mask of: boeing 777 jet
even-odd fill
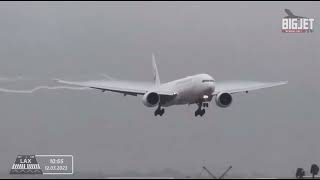
[[[215,80],[214,78],[207,74],[198,74],[165,83],[161,83],[160,80],[159,75],[154,56],[153,54],[152,60],[154,75],[154,82],[133,82],[116,80],[112,79],[108,80],[74,82],[56,79],[60,83],[76,86],[87,87],[103,91],[101,92],[109,91],[123,94],[124,95],[130,95],[134,96],[141,95],[143,104],[148,107],[157,107],[154,113],[155,116],[159,115],[162,116],[165,111],[163,107],[167,107],[175,105],[184,105],[197,104],[198,108],[195,112],[195,116],[203,116],[205,113],[205,108],[209,106],[209,101],[210,103],[214,97],[217,107],[225,108],[231,105],[232,101],[232,94],[237,93],[244,92],[248,93],[250,91],[282,85],[286,84],[288,81],[274,82],[239,81],[220,82]]]

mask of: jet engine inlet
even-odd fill
[[[149,92],[145,94],[144,93],[143,100],[143,104],[148,107],[153,107],[158,105],[160,101],[160,97],[159,94],[158,94],[154,92]]]
[[[216,104],[220,107],[224,108],[230,106],[232,102],[232,98],[231,94],[227,93],[219,93],[216,97]]]

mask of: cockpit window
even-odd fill
[[[203,83],[208,82],[214,82],[214,80],[202,80]]]

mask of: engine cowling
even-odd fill
[[[215,100],[217,105],[220,107],[225,108],[231,105],[232,101],[232,95],[229,93],[222,93],[224,92],[220,93],[216,96]]]
[[[144,95],[142,99],[144,105],[148,107],[153,107],[158,105],[160,101],[160,97],[158,93],[153,92],[149,92],[145,94]]]

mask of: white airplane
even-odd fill
[[[59,83],[91,88],[101,90],[102,92],[109,91],[120,93],[124,95],[131,95],[133,96],[142,95],[142,101],[145,106],[150,107],[158,106],[154,113],[155,116],[159,115],[162,116],[165,112],[163,107],[175,105],[197,104],[198,108],[195,112],[195,116],[202,116],[206,113],[204,107],[208,107],[208,103],[215,97],[216,105],[222,108],[225,108],[231,105],[232,101],[232,94],[242,92],[248,93],[250,91],[282,85],[286,84],[288,81],[274,82],[237,81],[223,82],[216,82],[209,74],[198,74],[165,83],[160,83],[159,75],[154,56],[153,54],[152,59],[154,75],[154,83],[121,81],[112,79],[108,80],[78,82],[74,82],[56,79]]]

